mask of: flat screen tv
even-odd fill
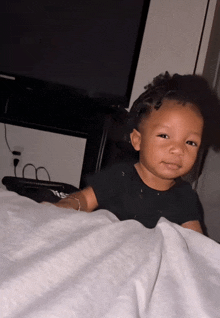
[[[109,107],[113,105],[119,105],[127,109],[131,92],[149,5],[150,1],[138,0],[61,0],[37,0],[33,1],[25,0],[5,0],[0,3],[1,42],[0,69],[0,89],[4,92],[1,99],[1,112],[18,113],[27,112],[27,106],[23,105],[25,100],[32,109],[32,115],[47,113],[59,117],[59,112],[69,112],[70,108],[80,108],[98,105],[102,107]]]

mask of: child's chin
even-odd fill
[[[177,172],[178,171],[172,171],[170,172],[170,171],[162,174],[163,178],[169,180],[173,180],[177,178],[182,176],[182,174]]]

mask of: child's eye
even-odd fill
[[[168,139],[169,138],[168,135],[164,134],[160,134],[157,136],[165,139]]]
[[[196,147],[197,147],[197,143],[192,141],[187,141],[186,143],[189,145]]]

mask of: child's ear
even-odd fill
[[[140,150],[141,138],[141,133],[135,129],[133,129],[132,134],[131,132],[130,136],[131,143],[133,147],[136,151],[138,151]]]

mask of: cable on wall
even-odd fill
[[[197,66],[199,58],[199,56],[201,48],[204,32],[205,27],[208,13],[209,8],[210,0],[208,0],[207,3],[204,19],[201,33],[198,49],[196,58],[195,65],[193,73],[194,75],[196,72]]]
[[[49,173],[45,167],[41,166],[37,168],[36,171],[36,178],[38,181],[38,171],[41,169],[45,170],[48,176],[48,180],[51,181]]]
[[[35,179],[37,179],[37,170],[35,166],[36,165],[30,164],[32,163],[28,163],[26,164],[25,164],[22,170],[22,177],[25,178],[24,171],[25,173],[25,169],[29,166],[32,166],[34,168],[35,174]]]
[[[219,77],[220,63],[220,52],[219,52],[217,61],[216,70],[215,68],[215,73],[212,86],[216,91],[217,88],[217,82]]]
[[[210,2],[210,0],[207,1],[206,9],[204,17],[202,29],[199,43],[198,48],[195,64],[194,70],[193,73],[195,76],[198,63],[200,53],[203,37],[206,24],[207,18]],[[199,176],[201,172],[202,165],[203,159],[204,161],[207,154],[207,151],[203,149],[203,150],[199,156],[198,159],[198,166],[195,178],[195,180],[193,183],[193,188],[196,192],[198,186],[198,182]]]
[[[7,135],[7,127],[5,123],[4,124],[4,135],[6,144],[9,150],[12,154],[16,156],[20,156],[21,154],[21,152],[17,151],[12,151],[8,142]]]
[[[13,162],[14,168],[14,174],[16,178],[17,176],[16,169],[19,162],[19,159],[18,158],[14,158]]]
[[[10,152],[13,153],[8,142],[7,137],[7,128],[5,122],[4,125],[4,135],[6,144]]]
[[[30,163],[29,163],[25,164],[25,165],[22,170],[22,178],[25,178],[25,170],[28,166],[32,166],[34,169],[35,175],[35,179],[38,180],[39,180],[38,177],[38,173],[40,169],[41,171],[41,169],[45,171],[46,171],[48,178],[49,181],[51,181],[50,175],[48,171],[45,167],[41,166],[37,168],[36,168],[34,164]]]

